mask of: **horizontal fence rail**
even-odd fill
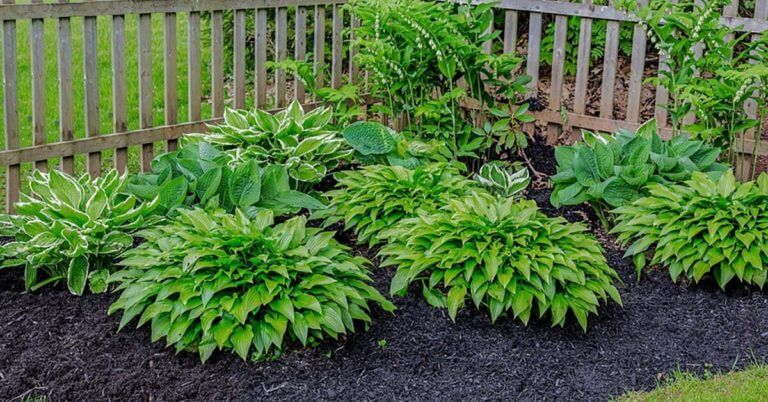
[[[337,87],[369,76],[353,64],[352,28],[360,23],[343,9],[344,0],[113,0],[72,2],[63,0],[57,2],[0,0],[0,28],[3,58],[2,119],[5,147],[0,150],[0,167],[4,167],[5,205],[9,212],[19,197],[27,171],[57,168],[69,173],[87,172],[98,176],[105,165],[122,171],[150,169],[150,161],[157,153],[176,149],[180,136],[206,130],[208,124],[220,123],[226,107],[280,109],[295,99],[311,107],[318,106],[298,79],[279,69],[269,69],[269,62],[293,58],[313,65],[318,87],[329,85]],[[501,0],[496,2],[496,26],[488,27],[501,32],[499,43],[486,45],[487,52],[516,52],[525,57],[524,72],[532,77],[527,94],[542,101],[546,108],[534,114],[548,143],[576,140],[580,128],[611,133],[619,128],[634,129],[651,116],[657,118],[662,135],[671,135],[665,105],[671,97],[664,87],[653,88],[646,80],[658,73],[659,55],[650,50],[645,33],[633,16],[608,5],[594,5],[591,0],[575,3],[547,0]],[[756,36],[768,30],[768,0],[756,0],[753,15],[739,17],[738,0],[734,0],[721,17],[722,24]],[[594,23],[605,22],[605,41],[600,60],[591,60]],[[620,27],[633,24],[631,57],[619,56]],[[578,49],[566,49],[570,18],[578,17]],[[768,143],[760,146],[755,135],[745,142],[745,153],[768,155]],[[568,51],[576,53],[575,74],[566,76],[564,62]],[[543,61],[546,34],[553,34],[551,61],[547,66]],[[46,66],[47,59],[55,60],[53,68]],[[622,95],[615,90],[624,85]],[[533,131],[533,123],[524,128]]]

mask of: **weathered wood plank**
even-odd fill
[[[246,105],[246,20],[247,14],[246,10],[235,10],[234,14],[233,31],[234,41],[233,46],[234,100],[233,104],[236,109],[244,109]]]
[[[503,53],[511,53],[516,52],[517,39],[518,23],[518,12],[513,10],[507,10],[505,13],[505,21],[503,37]]]
[[[152,49],[151,14],[141,14],[139,17],[138,40],[138,50],[139,64],[138,68],[139,78],[139,113],[140,127],[145,129],[153,126],[153,112],[152,108],[153,96],[152,71]],[[142,144],[140,156],[140,162],[142,171],[149,171],[151,168],[151,161],[153,158],[153,143]]]
[[[639,122],[640,116],[642,88],[646,57],[647,37],[643,28],[637,23],[633,29],[633,34],[632,51],[627,105],[626,120],[635,123]],[[639,0],[638,3],[641,7],[647,5],[648,0]]]
[[[211,93],[212,111],[213,117],[221,117],[224,113],[224,100],[225,94],[224,84],[223,35],[223,11],[214,11],[211,15]]]
[[[343,51],[342,47],[343,43],[343,10],[341,4],[334,4],[332,11],[332,38],[331,83],[333,88],[339,88],[342,86],[343,64]]]
[[[127,110],[126,79],[125,44],[125,21],[124,16],[120,15],[112,16],[111,29],[111,51],[112,73],[113,127],[114,133],[119,133],[127,131]],[[115,149],[114,160],[115,168],[122,174],[126,172],[127,168],[127,148],[123,147]]]
[[[98,77],[97,26],[97,21],[96,17],[85,17],[83,20],[83,46],[84,50],[83,56],[85,84],[85,116],[86,122],[85,129],[87,137],[94,137],[100,134]],[[93,152],[88,154],[87,163],[87,171],[93,177],[98,177],[101,173],[101,152]]]
[[[74,126],[73,111],[72,56],[72,39],[70,18],[65,17],[57,20],[57,63],[58,69],[57,73],[59,125],[59,135],[60,141],[69,141],[73,139],[73,132]],[[63,172],[70,174],[74,174],[74,157],[62,157],[60,167]],[[58,0],[62,2],[67,2],[70,0]]]
[[[255,104],[256,108],[262,108],[266,107],[267,99],[266,93],[267,89],[267,74],[266,70],[267,48],[267,9],[262,8],[257,10],[256,14],[255,31],[255,84]]]
[[[619,38],[619,22],[613,21],[608,21],[606,25],[606,37],[602,78],[600,94],[600,105],[599,109],[600,117],[605,118],[609,118],[613,117],[614,100],[614,91],[616,76],[618,54]]]
[[[298,61],[306,61],[307,39],[307,22],[308,8],[299,5],[296,10],[295,25],[295,40],[294,59]],[[306,97],[306,89],[298,74],[295,74],[294,79],[294,95],[295,99],[304,104]]]
[[[16,21],[8,20],[2,22],[3,40],[3,97],[5,148],[11,152],[20,147],[19,135],[18,102],[17,57]],[[19,200],[21,183],[20,176],[20,162],[2,164],[8,166],[6,172],[6,203],[5,210],[12,214],[15,210],[14,204]],[[16,0],[0,0],[5,4],[11,4]]]
[[[321,88],[324,86],[325,68],[325,51],[326,29],[326,7],[323,5],[319,5],[315,7],[314,24],[314,43],[313,50],[314,72],[316,79],[316,88]]]
[[[530,96],[536,96],[539,77],[540,56],[542,24],[542,14],[538,13],[531,13],[529,17],[529,23],[528,46],[526,70],[526,74],[531,77],[531,81],[528,85],[529,93]]]
[[[165,125],[172,125],[178,123],[178,110],[177,87],[178,76],[177,72],[178,68],[177,59],[177,18],[175,13],[166,13],[164,16],[164,35],[163,39],[164,53],[164,119]],[[174,151],[177,147],[177,141],[173,139],[166,142],[166,151]]]
[[[197,12],[191,12],[188,16],[187,55],[187,61],[188,109],[188,121],[197,121],[201,120],[201,104],[202,100],[201,79],[201,56],[200,37],[201,33],[200,22],[200,14]]]
[[[555,21],[555,27],[552,64],[551,69],[551,83],[549,97],[549,110],[558,111],[562,108],[562,91],[564,75],[564,70],[568,21],[566,16],[556,16]],[[547,135],[546,142],[551,145],[557,144],[561,131],[560,125],[552,123],[547,125]]]
[[[287,45],[287,37],[288,33],[287,24],[287,18],[288,10],[284,7],[276,9],[275,16],[275,61],[279,63],[287,59],[288,52]],[[275,71],[275,83],[276,107],[283,107],[287,101],[287,85],[286,70],[278,67]]]
[[[30,44],[30,68],[32,88],[32,120],[33,142],[36,145],[41,145],[46,142],[45,121],[45,66],[44,43],[44,19],[34,19],[31,21]],[[47,160],[35,161],[35,168],[42,171],[47,171]],[[43,0],[32,0],[33,3],[41,3]]]

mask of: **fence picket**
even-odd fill
[[[284,61],[287,57],[288,52],[287,47],[287,37],[288,33],[287,26],[288,10],[284,7],[276,8],[275,27],[275,61],[278,63]],[[287,100],[286,71],[282,68],[275,69],[275,81],[276,107],[285,107]]]
[[[267,98],[266,94],[267,76],[266,69],[267,47],[267,9],[257,9],[255,27],[256,46],[255,65],[255,80],[256,86],[255,91],[256,95],[255,100],[255,107],[262,108],[266,107]]]
[[[151,14],[139,14],[138,40],[139,74],[139,112],[140,128],[145,129],[153,126],[152,111],[153,90],[152,79],[152,50]],[[153,143],[146,143],[141,146],[140,161],[142,171],[149,171],[151,168],[151,161],[153,158]]]
[[[2,22],[3,34],[3,53],[4,113],[4,125],[6,149],[10,150],[20,148],[19,140],[18,99],[16,23],[14,20],[6,20]],[[15,210],[14,204],[19,200],[20,192],[20,165],[15,164],[7,166],[6,177],[6,211],[12,214]],[[14,4],[16,0],[0,0],[4,4]]]
[[[592,32],[593,20],[583,16],[580,21],[579,41],[578,45],[574,95],[574,103],[573,108],[575,113],[582,115],[586,114],[587,92],[591,60]],[[591,4],[593,0],[585,0],[585,4]]]
[[[212,113],[214,118],[223,116],[224,112],[224,69],[223,50],[224,44],[223,35],[223,12],[219,10],[212,12],[211,17],[211,91]]]
[[[505,12],[505,21],[503,37],[503,53],[509,53],[516,52],[517,37],[518,25],[518,11],[509,10]]]
[[[294,59],[303,63],[306,59],[307,41],[307,17],[308,11],[306,7],[301,6],[297,6],[295,21],[295,40]],[[298,74],[295,74],[294,79],[294,96],[300,103],[304,103],[306,98],[306,89]]]
[[[84,66],[85,88],[85,114],[86,124],[85,129],[87,137],[95,137],[100,134],[99,107],[97,44],[97,17],[85,17],[83,20],[83,42],[84,52],[83,56]],[[101,173],[101,152],[94,152],[88,154],[87,163],[87,171],[93,177],[98,177]]]
[[[343,55],[342,51],[343,39],[343,10],[341,4],[334,4],[332,11],[332,53],[331,68],[332,76],[331,81],[332,87],[337,89],[341,87],[342,83],[343,65]]]
[[[44,20],[35,18],[31,22],[30,45],[30,67],[32,87],[32,119],[33,141],[34,145],[42,145],[46,143],[45,122],[45,67],[44,44]],[[47,160],[35,161],[35,168],[42,171],[47,171]],[[41,3],[43,0],[32,0],[32,3]]]
[[[187,57],[187,71],[188,77],[187,81],[188,89],[188,121],[201,121],[201,58],[200,37],[201,33],[200,22],[200,12],[190,12],[188,16]]]
[[[163,40],[164,48],[164,122],[167,125],[173,125],[178,122],[177,99],[177,31],[176,27],[177,19],[175,13],[165,13],[163,22],[164,34]],[[177,148],[177,139],[169,139],[166,143],[166,150],[170,152]]]
[[[637,23],[633,29],[632,51],[627,104],[626,119],[628,122],[638,123],[640,116],[642,86],[645,67],[646,55],[647,37],[643,28]],[[638,3],[640,7],[647,5],[648,0],[640,0]]]
[[[316,88],[321,88],[324,86],[325,64],[325,50],[326,28],[326,8],[322,5],[315,6],[314,25],[314,44],[313,48],[314,68],[314,72],[316,79]]]
[[[600,95],[601,96],[599,109],[601,118],[613,118],[614,97],[614,93],[617,65],[619,38],[619,22],[615,21],[608,21],[606,28],[606,37],[603,70]]]
[[[246,106],[246,25],[247,11],[240,9],[234,11],[233,32],[233,53],[234,96],[233,106],[237,109],[244,109]]]
[[[57,63],[58,69],[57,73],[58,89],[59,133],[60,141],[69,141],[73,139],[73,131],[74,127],[73,123],[72,66],[72,38],[70,20],[69,16],[57,19]],[[69,174],[74,174],[74,158],[69,156],[62,157],[60,166],[62,171]],[[59,0],[60,2],[65,3],[70,0]]]
[[[564,70],[568,20],[566,16],[556,16],[555,23],[555,27],[552,64],[551,69],[551,84],[549,98],[549,108],[555,111],[559,111],[562,105],[562,91],[564,75]],[[548,124],[547,129],[547,143],[552,145],[557,143],[561,130],[561,125],[555,124]]]
[[[127,131],[126,78],[125,49],[125,20],[123,15],[116,15],[112,17],[111,28],[111,54],[112,70],[113,128],[114,132],[119,133]],[[115,149],[114,160],[115,169],[122,174],[126,172],[127,168],[127,155],[128,149],[125,147]]]

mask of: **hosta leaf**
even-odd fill
[[[81,255],[76,257],[71,260],[67,273],[67,282],[70,292],[76,295],[82,295],[85,287],[89,272],[89,263],[87,258]]]

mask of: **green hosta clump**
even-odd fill
[[[672,183],[685,181],[696,171],[709,173],[716,177],[728,168],[724,165],[716,163],[721,151],[700,141],[690,140],[683,136],[677,136],[668,141],[662,140],[656,132],[656,123],[652,120],[642,125],[636,134],[621,130],[614,136],[603,136],[584,131],[584,142],[556,148],[557,174],[551,177],[554,187],[550,202],[557,207],[564,205],[576,205],[587,202],[593,206],[605,224],[607,220],[604,213],[608,208],[626,205],[646,194],[645,186],[650,183]]]
[[[286,109],[274,115],[259,109],[253,112],[229,110],[224,115],[225,124],[211,126],[209,133],[194,135],[224,150],[234,159],[238,161],[256,160],[260,165],[278,164],[286,167],[291,178],[301,183],[300,189],[304,190],[311,184],[321,181],[326,175],[328,171],[336,168],[342,160],[348,159],[352,153],[339,133],[331,126],[332,110],[327,108],[318,108],[306,114],[301,105],[295,101]]]
[[[514,316],[526,324],[533,313],[541,317],[549,313],[553,325],[564,325],[569,310],[585,331],[587,327],[587,315],[597,313],[600,300],[611,299],[620,304],[621,300],[613,282],[618,279],[617,273],[607,265],[600,245],[583,225],[567,223],[563,218],[550,218],[540,212],[533,201],[516,201],[510,198],[499,198],[483,192],[479,192],[465,198],[447,201],[447,205],[436,213],[421,213],[415,218],[405,220],[387,233],[390,242],[378,253],[384,258],[382,266],[398,266],[391,284],[391,294],[401,294],[407,291],[409,284],[416,282],[421,284],[424,297],[434,307],[447,308],[451,318],[455,320],[457,312],[470,298],[476,307],[489,309],[493,322],[503,313],[511,310]]]
[[[444,142],[435,140],[427,142],[413,139],[409,140],[405,136],[378,122],[367,121],[358,122],[348,126],[343,130],[342,134],[347,143],[355,150],[355,159],[367,165],[382,164],[414,168],[432,161],[438,161],[445,162],[451,158],[452,154]]]
[[[418,210],[423,209],[428,211],[435,210],[449,199],[464,195],[476,184],[461,175],[461,170],[455,165],[444,163],[434,163],[411,170],[404,167],[377,165],[364,167],[360,170],[346,171],[337,174],[338,189],[328,192],[330,203],[328,208],[318,212],[312,217],[325,219],[325,227],[344,220],[346,229],[353,229],[357,235],[359,242],[368,242],[372,246],[384,240],[376,237],[381,231],[390,227],[401,220],[415,216]]]
[[[742,283],[753,284],[763,287],[768,273],[768,174],[762,174],[757,181],[737,184],[732,172],[728,171],[717,182],[702,173],[694,173],[691,179],[683,185],[651,185],[648,189],[650,194],[629,205],[616,209],[617,225],[612,231],[619,234],[619,240],[630,245],[625,256],[632,256],[639,273],[646,264],[646,255],[653,250],[651,264],[659,263],[668,266],[673,280],[677,280],[681,275],[695,282],[710,274],[722,289],[735,277]]]
[[[492,161],[483,165],[474,176],[475,180],[489,191],[494,194],[501,197],[516,197],[530,185],[530,176],[527,168],[514,165],[510,163],[502,161]]]
[[[15,236],[16,241],[5,245],[3,267],[25,266],[25,284],[27,289],[33,291],[51,283],[66,282],[72,294],[82,295],[89,280],[91,289],[95,292],[105,291],[105,281],[115,257],[134,244],[132,232],[154,223],[153,212],[156,202],[142,203],[135,197],[126,193],[127,176],[120,177],[113,169],[100,178],[92,179],[86,174],[76,179],[58,171],[54,170],[47,174],[35,171],[30,178],[30,195],[22,194],[21,202],[16,205],[18,231]]]
[[[158,213],[174,215],[179,207],[187,207],[216,205],[230,212],[238,207],[250,215],[261,209],[269,209],[279,215],[298,212],[301,208],[314,209],[324,208],[324,204],[309,195],[292,189],[287,169],[281,165],[272,165],[261,168],[255,160],[240,163],[232,162],[226,153],[203,141],[195,141],[185,144],[180,150],[159,156],[152,161],[152,170],[133,177],[127,187],[130,192],[143,200],[152,200],[159,197]]]
[[[197,351],[202,361],[206,361],[215,350],[234,350],[240,357],[260,359],[278,354],[296,339],[304,345],[311,345],[327,336],[333,338],[355,331],[355,321],[367,326],[371,323],[369,303],[376,302],[389,312],[395,308],[370,285],[365,258],[350,255],[348,248],[333,240],[333,233],[306,227],[306,218],[299,216],[274,226],[272,211],[262,210],[251,220],[239,210],[233,215],[220,210],[213,212],[195,209],[181,211],[170,223],[140,232],[147,242],[125,253],[121,264],[125,268],[109,279],[119,283],[120,298],[108,309],[110,314],[123,310],[120,329],[137,317],[139,326],[150,323],[153,342],[163,338],[178,351],[186,349]]]

